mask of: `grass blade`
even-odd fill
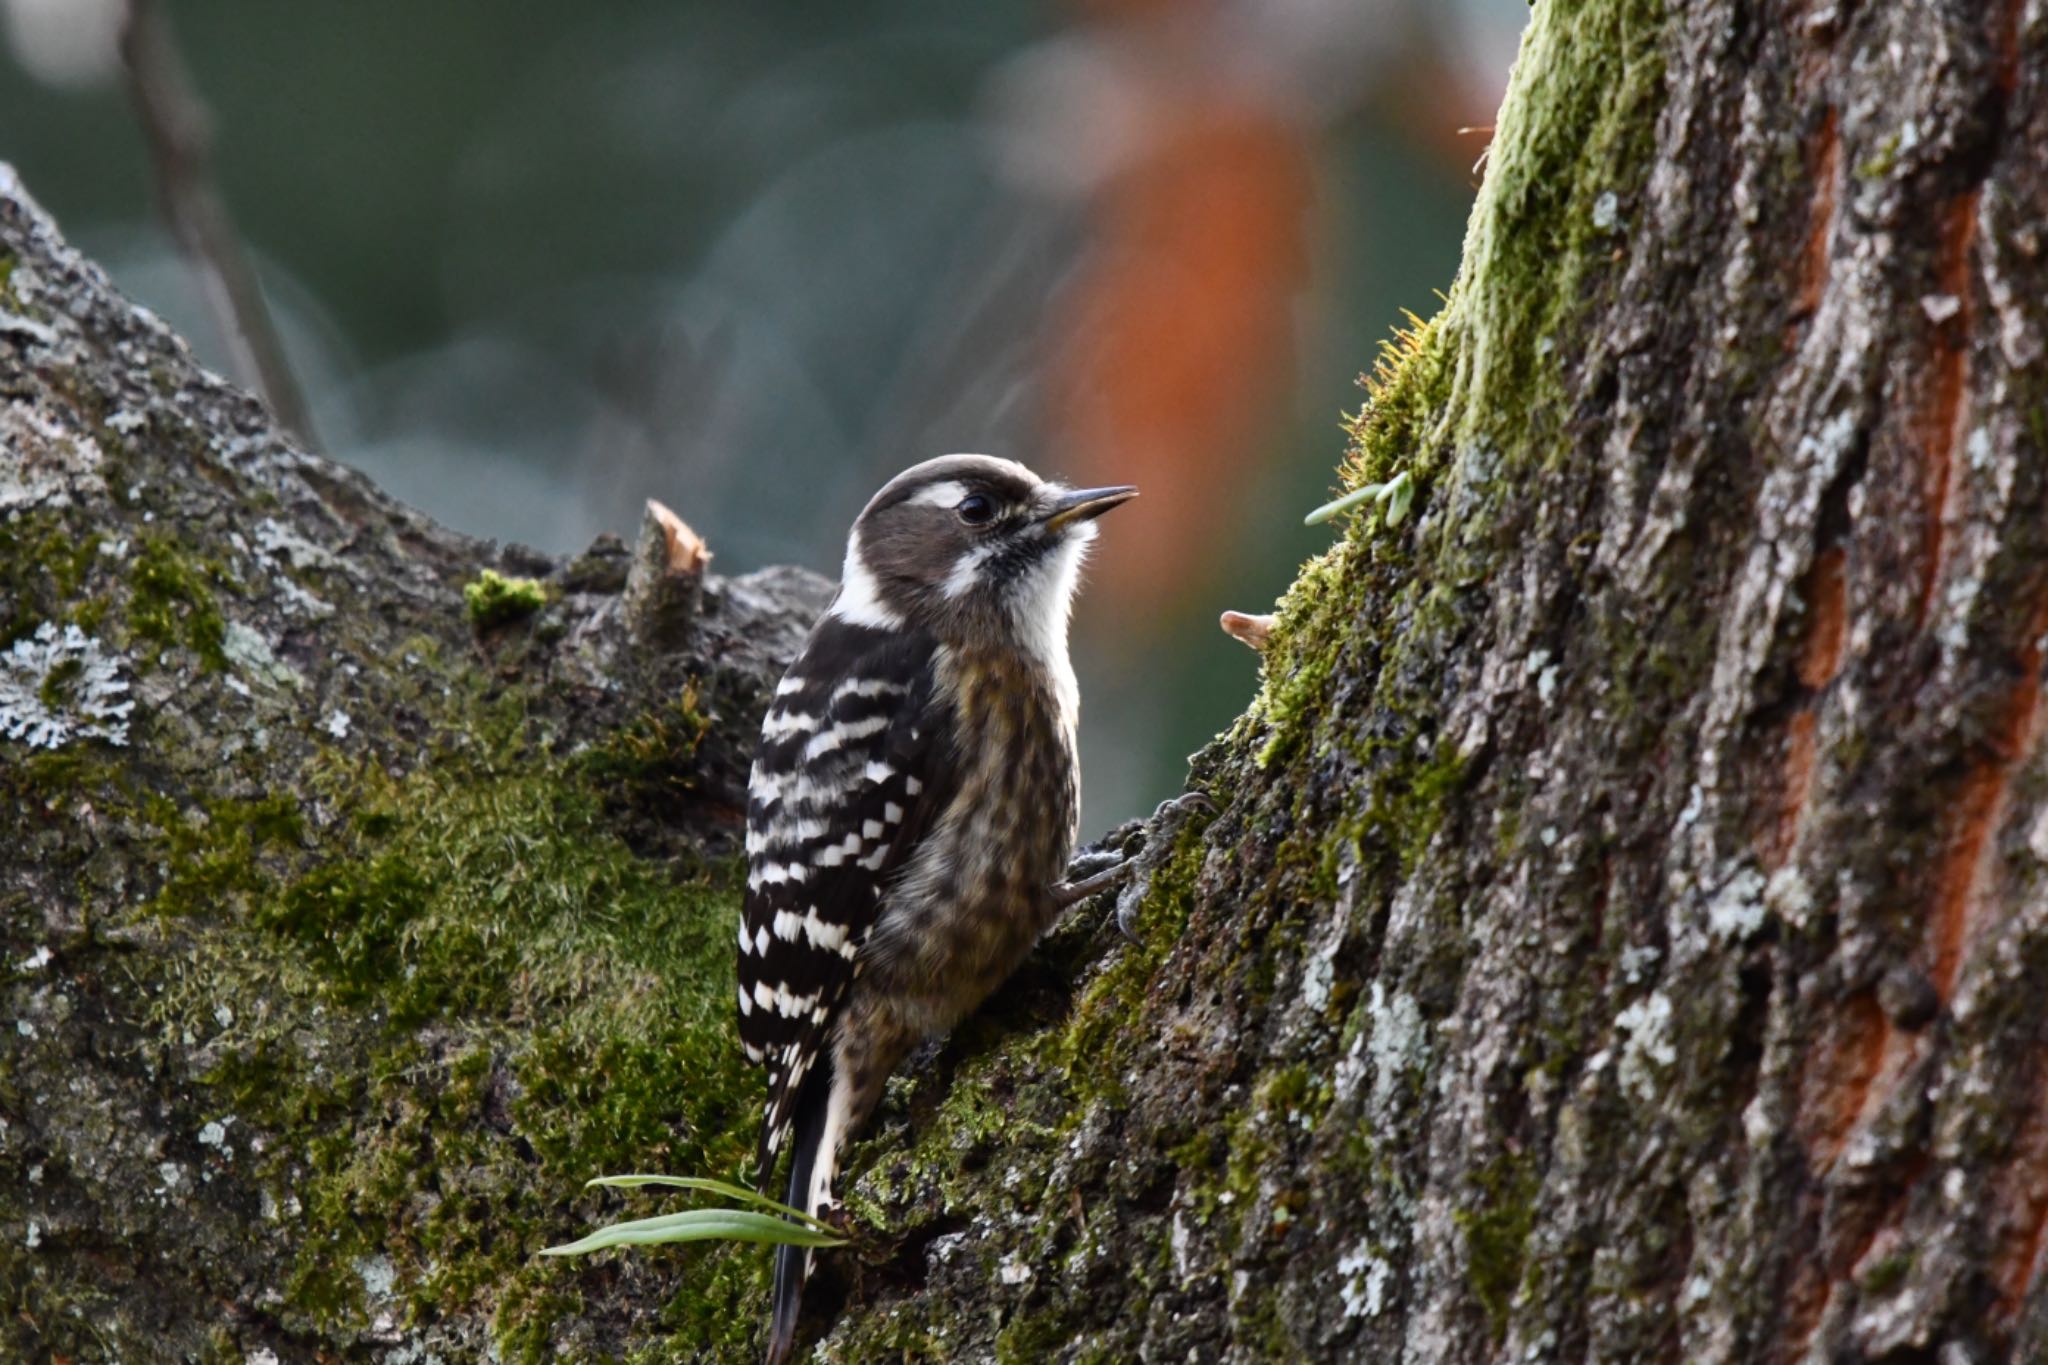
[[[1386,525],[1391,528],[1399,526],[1405,518],[1413,502],[1415,494],[1414,481],[1406,470],[1388,484],[1381,498],[1386,511]]]
[[[1360,505],[1370,498],[1379,495],[1387,485],[1379,483],[1369,483],[1360,486],[1341,497],[1317,508],[1308,514],[1304,520],[1304,526],[1313,526],[1330,520],[1340,514]]]
[[[742,1203],[754,1205],[786,1218],[794,1219],[815,1228],[830,1231],[829,1225],[812,1216],[745,1187],[712,1178],[638,1174],[599,1177],[586,1182],[586,1187],[631,1188],[654,1186],[683,1189],[714,1194]]]
[[[767,1214],[737,1209],[700,1209],[614,1224],[599,1229],[576,1242],[542,1249],[538,1255],[556,1257],[580,1255],[616,1246],[723,1240],[816,1247],[843,1246],[845,1238]]]

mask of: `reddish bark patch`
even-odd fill
[[[1925,386],[1912,419],[1912,436],[1922,455],[1927,513],[1923,533],[1922,578],[1917,622],[1926,623],[1947,552],[1946,527],[1958,471],[1953,456],[1967,417],[1968,354],[1973,312],[1967,264],[1976,229],[1981,189],[1973,189],[1955,198],[1943,212],[1936,261],[1936,293],[1956,300],[1956,310],[1932,329],[1932,355]]]
[[[1762,861],[1768,871],[1776,871],[1790,857],[1797,835],[1799,823],[1810,798],[1817,755],[1817,717],[1813,706],[1809,703],[1796,711],[1789,721],[1785,739],[1785,764],[1782,795],[1777,819],[1766,848],[1762,849]]]
[[[1801,258],[1796,294],[1797,317],[1802,319],[1811,315],[1821,302],[1828,276],[1829,251],[1836,210],[1840,151],[1837,111],[1830,105],[1807,148],[1807,161],[1816,188],[1809,209],[1809,223]]]
[[[1952,806],[1955,823],[1938,867],[1934,910],[1929,927],[1930,979],[1944,1005],[1952,996],[1963,952],[1972,932],[1993,837],[2002,822],[2011,774],[2034,748],[2042,656],[2033,634],[2021,651],[2021,676],[2008,694],[1983,755],[1972,763]]]
[[[1795,673],[1802,688],[1817,693],[1835,679],[1840,671],[1846,638],[1846,549],[1835,545],[1821,553],[1807,575],[1801,589],[1806,607],[1807,634],[1801,645]],[[1801,818],[1810,798],[1817,755],[1817,699],[1809,698],[1791,715],[1785,739],[1785,764],[1777,819],[1762,851],[1762,859],[1768,870],[1775,870],[1790,856]]]
[[[1797,668],[1798,679],[1807,689],[1818,690],[1833,680],[1840,670],[1846,637],[1846,549],[1836,545],[1821,553],[1810,570],[1804,592],[1807,609],[1807,633]]]
[[[2017,86],[2020,20],[2024,0],[2005,0],[1994,19],[1993,51],[1994,55],[1993,81],[2001,95],[2009,97]]]
[[[1850,1134],[1872,1101],[1872,1092],[1892,1044],[1894,1031],[1872,991],[1863,991],[1850,999],[1810,1058],[1801,1086],[1798,1127],[1816,1185],[1825,1182]],[[1784,1361],[1803,1359],[1808,1344],[1833,1300],[1841,1261],[1839,1233],[1798,1265],[1785,1300]],[[1806,1201],[1802,1221],[1809,1230],[1819,1226],[1826,1198],[1815,1188]],[[1857,1240],[1865,1242],[1874,1230],[1862,1232]]]
[[[1838,1016],[1826,1042],[1814,1055],[1803,1081],[1800,1119],[1803,1139],[1816,1173],[1823,1174],[1832,1167],[1855,1124],[1864,1114],[1873,1084],[1882,1068],[1893,1031],[1873,992],[1865,991],[1854,996]]]
[[[2019,1311],[2037,1277],[2044,1238],[2048,1238],[2048,1088],[2036,1096],[2035,1111],[2019,1136],[2015,1158],[2002,1179],[2005,1197],[1998,1203],[2011,1210],[2011,1225],[2002,1232],[1992,1266],[1992,1277],[2000,1292],[1999,1316],[2008,1319]]]

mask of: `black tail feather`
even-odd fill
[[[821,1056],[803,1084],[794,1109],[791,1137],[791,1159],[785,1204],[812,1214],[819,1211],[808,1206],[810,1185],[818,1160],[834,1161],[834,1153],[821,1152],[833,1075],[829,1056]],[[802,1293],[808,1272],[811,1248],[784,1245],[776,1247],[770,1338],[766,1357],[767,1365],[779,1365],[787,1359],[794,1343]],[[764,1185],[769,1178],[764,1170]]]

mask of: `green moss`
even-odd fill
[[[1132,920],[1138,942],[1094,978],[1076,1003],[1068,1023],[1047,1040],[1046,1059],[1060,1070],[1091,1077],[1097,1087],[1085,1097],[1091,1103],[1121,1099],[1121,1079],[1113,1060],[1127,1035],[1130,1013],[1165,956],[1180,939],[1185,928],[1205,850],[1199,830],[1188,824],[1178,831],[1173,849],[1162,859]]]
[[[1469,1283],[1487,1314],[1495,1342],[1505,1333],[1508,1314],[1524,1276],[1527,1240],[1534,1223],[1538,1180],[1527,1157],[1502,1156],[1481,1169],[1472,1180],[1472,1203],[1454,1212],[1454,1221],[1465,1236]]]
[[[539,581],[529,578],[505,576],[492,569],[484,569],[477,578],[464,586],[463,595],[467,614],[474,628],[486,630],[532,615],[547,603],[547,588]]]
[[[1896,166],[1903,142],[1901,133],[1894,132],[1885,139],[1873,156],[1856,167],[1855,174],[1859,179],[1878,180],[1887,177]]]
[[[297,1252],[284,1295],[290,1312],[329,1323],[363,1314],[363,1258],[391,1260],[402,1318],[487,1311],[507,1359],[543,1359],[604,1268],[531,1260],[531,1252],[622,1213],[622,1195],[580,1192],[589,1176],[642,1169],[740,1174],[751,1151],[760,1082],[743,1061],[731,1027],[730,957],[738,900],[730,865],[648,857],[625,844],[607,814],[600,765],[558,754],[538,739],[516,695],[488,702],[458,675],[431,756],[402,776],[369,759],[320,758],[298,796],[141,802],[162,879],[149,912],[190,927],[188,948],[156,997],[153,1012],[167,1042],[234,1029],[203,1077],[209,1112],[232,1113],[271,1137],[273,1155],[259,1175],[279,1209],[297,1203],[290,1239]],[[677,1296],[668,1311],[696,1340],[735,1349],[752,1335],[768,1260],[748,1247],[674,1253]],[[322,811],[318,845],[308,844],[306,807]]]
[[[168,535],[154,533],[143,537],[127,572],[132,592],[127,611],[127,625],[132,635],[165,648],[181,644],[195,652],[208,672],[225,669],[225,622],[208,580],[219,581],[224,575],[218,566],[198,560]]]
[[[1466,239],[1463,265],[1442,323],[1456,350],[1454,441],[1498,449],[1512,466],[1546,463],[1570,444],[1557,438],[1570,414],[1569,400],[1559,384],[1558,357],[1581,355],[1579,331],[1619,276],[1614,231],[1597,223],[1596,205],[1609,194],[1624,211],[1636,201],[1654,160],[1657,114],[1663,102],[1663,6],[1659,0],[1579,1],[1540,6],[1533,12],[1488,155],[1487,172]]]
[[[164,873],[149,909],[159,916],[174,917],[219,913],[270,887],[273,874],[264,866],[264,854],[297,846],[303,835],[303,820],[296,798],[281,794],[253,800],[218,799],[186,812],[167,797],[151,794],[142,800],[143,815],[156,834],[155,861]]]
[[[713,721],[702,709],[696,684],[686,685],[683,694],[631,719],[577,757],[581,777],[620,804],[655,811],[678,796],[697,789],[697,752]]]
[[[77,536],[59,515],[40,511],[0,522],[0,649],[32,632],[46,620],[66,618],[66,607],[88,579],[97,559],[102,537],[96,533]]]
[[[1859,1286],[1863,1292],[1875,1296],[1884,1296],[1889,1294],[1904,1282],[1914,1267],[1917,1255],[1911,1251],[1899,1251],[1884,1257],[1862,1274],[1859,1279]]]

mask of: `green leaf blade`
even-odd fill
[[[846,1238],[764,1213],[734,1209],[701,1209],[618,1223],[601,1228],[575,1242],[546,1248],[536,1254],[552,1257],[578,1256],[614,1247],[720,1240],[809,1247],[833,1247],[845,1244]]]
[[[1369,483],[1360,486],[1339,498],[1323,505],[1310,512],[1304,520],[1304,526],[1314,526],[1330,520],[1336,516],[1360,505],[1370,498],[1380,495],[1386,486],[1380,483]]]
[[[812,1227],[829,1230],[829,1225],[810,1215],[745,1187],[713,1178],[639,1174],[598,1177],[586,1182],[586,1187],[635,1188],[650,1186],[682,1189],[718,1195],[740,1203],[753,1205],[785,1218],[797,1220]]]

